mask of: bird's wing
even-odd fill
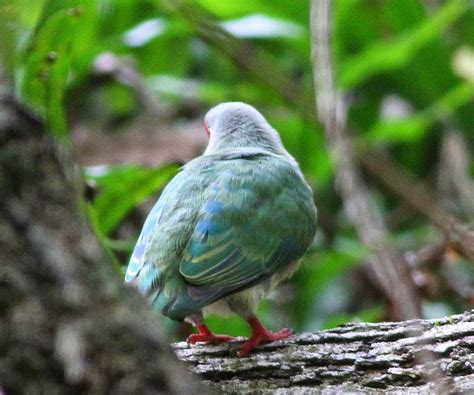
[[[162,273],[168,270],[173,264],[178,265],[182,251],[186,244],[192,231],[195,218],[200,206],[192,194],[200,196],[200,190],[205,187],[200,177],[190,177],[189,171],[181,170],[168,184],[162,192],[159,199],[149,214],[146,220],[131,257],[124,282],[135,283],[143,294],[147,294],[155,288]]]
[[[315,215],[311,192],[298,173],[286,160],[267,156],[251,158],[234,159],[223,165],[218,178],[206,189],[204,203],[198,215],[195,228],[186,246],[180,266],[180,272],[188,282],[194,285],[221,289],[219,296],[249,287],[301,257],[314,236],[315,224]]]

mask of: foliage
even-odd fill
[[[173,165],[161,167],[157,169],[148,169],[131,165],[104,170],[106,171],[102,174],[96,175],[90,173],[85,176],[97,182],[97,186],[100,192],[93,202],[92,208],[92,212],[98,225],[98,230],[104,234],[110,234],[120,223],[131,209],[141,203],[156,191],[162,189],[166,183],[176,172],[176,166]]]
[[[200,114],[216,103],[229,100],[250,102],[262,111],[279,132],[285,145],[296,158],[313,186],[322,217],[321,231],[307,256],[305,265],[290,283],[296,290],[286,306],[293,326],[299,329],[309,329],[341,323],[355,318],[376,319],[387,316],[383,300],[372,290],[355,301],[358,280],[370,288],[371,281],[359,273],[368,253],[347,221],[335,189],[333,168],[320,127],[304,109],[314,107],[309,32],[309,2],[303,0],[292,6],[284,0],[269,1],[257,0],[233,1],[201,0],[191,2],[175,1],[47,0],[43,2],[14,0],[0,6],[3,17],[13,22],[1,27],[0,33],[12,39],[0,47],[20,97],[44,117],[52,133],[65,139],[74,125],[108,125],[110,135],[120,134],[125,122],[135,119],[143,106],[134,87],[119,78],[103,81],[96,86],[94,63],[99,54],[109,52],[133,62],[145,85],[160,102],[182,114],[192,102]],[[395,159],[421,179],[432,180],[437,177],[435,166],[439,159],[441,142],[446,131],[454,129],[462,134],[471,148],[473,143],[474,107],[474,7],[469,0],[446,0],[433,9],[423,0],[397,0],[377,1],[337,0],[334,12],[334,51],[340,88],[352,91],[349,125],[360,150],[383,149],[392,153]],[[132,235],[119,233],[138,205],[159,192],[176,170],[175,166],[164,166],[153,169],[127,164],[119,167],[108,165],[104,174],[95,177],[87,168],[84,175],[98,183],[98,195],[91,204],[92,221],[110,246],[130,248]],[[185,4],[252,46],[244,56],[264,59],[272,67],[263,73],[285,76],[294,83],[295,94],[310,106],[294,106],[284,93],[286,87],[276,88],[244,67],[237,66],[225,51],[203,37],[176,4]],[[390,222],[394,245],[402,251],[418,248],[440,237],[412,214],[398,217],[396,213],[404,210],[387,191],[374,192],[374,203],[382,208]],[[426,305],[436,302],[444,312],[468,307],[467,302],[440,290]],[[270,322],[274,303],[261,308],[264,319]],[[222,321],[210,319],[222,331],[228,331]],[[226,326],[241,327],[232,318]],[[139,229],[135,223],[133,238],[138,236]],[[469,165],[472,176],[474,163],[471,159]],[[280,292],[273,299],[285,298]],[[119,255],[124,265],[127,259]]]

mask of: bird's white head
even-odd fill
[[[204,122],[205,128],[210,140],[207,148],[204,154],[213,154],[222,150],[244,148],[260,148],[275,153],[289,156],[282,144],[279,136],[275,129],[272,128],[260,112],[250,105],[240,102],[226,102],[218,105],[209,110],[205,117]]]

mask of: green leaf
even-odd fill
[[[232,1],[198,0],[197,2],[219,17],[224,19],[241,17],[246,15],[255,13],[264,14],[280,18],[286,18],[297,21],[307,23],[308,19],[309,1],[304,1],[299,3],[298,6],[292,7],[288,7],[288,0],[274,0],[270,1],[264,0],[246,0]]]
[[[69,68],[75,42],[80,35],[84,18],[87,2],[83,2],[79,7],[60,9],[40,22],[26,58],[21,89],[21,97],[45,117],[48,131],[57,136],[65,136],[67,131],[66,119],[64,114],[63,101],[67,82],[69,75]]]
[[[8,77],[13,80],[16,66],[17,67],[19,62],[18,49],[22,43],[19,39],[20,35],[22,39],[30,36],[39,18],[45,0],[12,0],[0,2],[0,56],[3,67],[8,74]]]
[[[450,116],[460,107],[471,102],[474,98],[474,85],[468,81],[457,85],[448,92],[436,102],[424,110],[418,113],[402,119],[392,120],[385,120],[377,122],[363,138],[363,140],[371,144],[384,142],[412,142],[419,141],[436,121],[442,121]]]
[[[215,333],[224,334],[232,336],[243,336],[248,337],[250,334],[250,328],[247,322],[238,315],[234,313],[227,316],[212,314],[206,315],[206,322],[210,328]],[[275,323],[272,315],[271,300],[263,299],[259,304],[256,315],[262,323],[265,326],[271,330],[281,329],[274,327]]]
[[[448,2],[435,14],[426,19],[421,25],[406,34],[402,34],[390,42],[378,41],[371,45],[360,54],[345,61],[341,66],[339,82],[343,88],[348,89],[358,85],[372,77],[385,71],[396,69],[408,64],[419,50],[436,38],[444,29],[459,18],[468,8],[468,3],[464,0],[453,0]]]
[[[104,242],[107,247],[114,252],[125,253],[129,256],[131,254],[136,243],[136,239],[130,240],[120,240],[108,238],[105,238]]]
[[[98,239],[99,243],[107,255],[110,260],[112,267],[116,273],[122,277],[124,276],[123,269],[116,257],[111,250],[107,244],[107,239],[99,227],[95,213],[90,205],[88,205],[86,201],[81,201],[85,211],[88,215],[91,225]]]
[[[131,209],[139,204],[163,188],[172,176],[174,176],[178,168],[176,165],[169,165],[155,169],[150,169],[137,166],[127,166],[110,169],[105,175],[91,177],[97,182],[99,189],[99,193],[92,204],[92,212],[99,230],[106,235],[110,234],[118,225]]]
[[[372,142],[370,143],[393,142],[411,142],[419,140],[426,132],[427,128],[431,123],[428,117],[424,114],[418,114],[402,119],[377,122],[371,129],[363,139]]]
[[[235,314],[224,316],[211,314],[208,316],[206,316],[206,322],[211,330],[215,333],[223,334],[231,336],[248,336],[250,332],[248,325],[241,317]]]
[[[370,252],[368,248],[358,240],[347,238],[340,236],[336,241],[333,250],[328,250],[317,256],[317,262],[311,267],[311,284],[308,286],[312,289],[319,289],[325,284],[349,269],[356,267],[364,258],[368,258],[370,256]]]
[[[369,251],[366,246],[357,240],[340,237],[335,242],[334,249],[330,250],[326,250],[312,257],[311,262],[309,257],[304,259],[302,267],[297,274],[299,301],[293,312],[298,318],[298,320],[304,324],[305,318],[307,319],[311,306],[317,295],[324,287],[328,283],[344,273],[358,266],[362,260],[370,255]]]
[[[474,82],[468,81],[457,85],[448,92],[441,98],[435,103],[426,110],[429,115],[434,119],[441,119],[452,114],[456,110],[462,106],[466,104],[471,103],[474,97]]]

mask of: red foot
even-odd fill
[[[260,323],[256,317],[251,317],[248,321],[252,329],[252,334],[248,340],[241,346],[237,354],[240,357],[248,355],[249,353],[259,345],[263,343],[272,342],[278,340],[285,339],[292,335],[292,331],[286,328],[274,333],[269,331]]]
[[[201,343],[212,344],[218,344],[224,342],[228,342],[234,340],[234,338],[230,336],[222,335],[216,335],[211,332],[207,327],[207,326],[203,324],[198,324],[197,328],[199,332],[198,334],[192,334],[186,339],[189,344]]]

